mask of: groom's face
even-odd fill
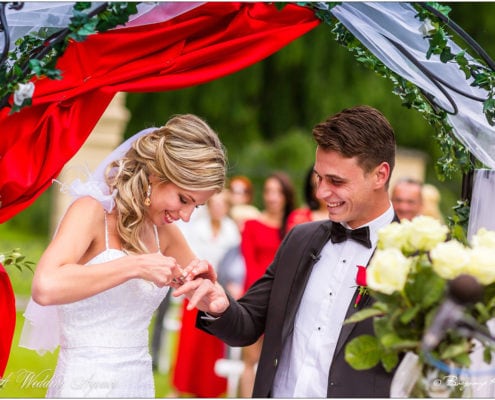
[[[377,190],[381,187],[375,170],[367,172],[359,165],[356,157],[347,158],[335,151],[325,151],[318,147],[316,152],[315,171],[317,188],[316,193],[317,198],[324,200],[331,220],[335,222],[346,222],[352,229],[368,223],[376,217],[376,212],[374,207]]]

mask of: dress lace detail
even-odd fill
[[[47,392],[47,397],[104,397],[133,398],[154,397],[155,393],[151,362],[148,346],[148,329],[152,315],[168,291],[169,287],[159,288],[151,282],[140,279],[132,279],[120,285],[80,301],[58,306],[57,310],[60,321],[60,351],[56,369]],[[86,267],[124,257],[126,253],[120,250],[108,248],[107,240],[107,248],[85,265]]]

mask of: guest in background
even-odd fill
[[[247,176],[241,175],[235,175],[229,181],[228,188],[230,207],[229,215],[236,223],[240,234],[242,233],[245,221],[249,219],[255,219],[259,217],[260,211],[252,204],[254,192],[252,182]],[[244,292],[244,284],[246,273],[245,261],[241,251],[240,242],[233,246],[226,252],[224,257],[219,264],[217,270],[219,283],[235,298],[240,297]]]
[[[328,210],[324,201],[316,197],[316,187],[315,176],[313,166],[307,171],[304,183],[304,193],[305,205],[292,211],[287,220],[287,226],[286,231],[289,232],[292,227],[301,223],[326,219],[328,218]]]
[[[259,278],[264,274],[267,267],[273,260],[275,254],[285,235],[287,224],[287,218],[294,208],[295,196],[294,186],[289,176],[284,172],[273,172],[265,181],[263,189],[263,201],[264,207],[259,218],[245,221],[240,247],[246,263],[246,276],[244,288],[246,290]],[[240,378],[239,397],[252,397],[255,373],[262,345],[263,338],[261,338],[252,345],[242,348],[242,359],[244,363],[244,370]]]
[[[409,220],[417,216],[421,213],[423,204],[422,193],[422,188],[423,184],[419,181],[411,178],[400,178],[395,184],[391,192],[391,198],[392,204],[397,215],[400,220],[404,219]]]
[[[230,216],[235,219],[233,214],[244,215],[252,215],[259,212],[257,207],[253,205],[254,195],[254,189],[251,181],[246,175],[237,175],[230,178],[228,187],[230,206]]]
[[[217,278],[219,283],[236,299],[240,297],[244,292],[244,285],[246,273],[246,266],[244,257],[241,250],[240,242],[228,249],[221,261],[219,262],[217,270],[218,277]],[[235,207],[234,211],[231,208],[231,216],[238,226],[239,232],[241,235],[246,220],[259,218],[260,212],[257,208],[243,207]]]
[[[252,204],[254,195],[253,186],[251,180],[247,176],[241,175],[237,175],[230,178],[228,187],[230,194],[230,199],[231,205],[248,204]]]
[[[198,397],[220,397],[226,392],[227,386],[226,379],[215,374],[214,367],[217,360],[223,358],[225,354],[225,344],[220,340],[199,330],[195,326],[197,310],[186,310],[188,301],[184,299],[181,328],[179,334],[176,362],[173,374],[173,384],[179,394]],[[228,195],[225,190],[220,193],[213,195],[207,202],[207,214],[187,224],[183,224],[181,228],[188,242],[197,255],[208,261],[215,267],[217,266],[227,250],[240,242],[240,235],[236,224],[228,215],[229,210]]]

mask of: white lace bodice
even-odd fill
[[[61,330],[61,347],[69,348],[87,346],[124,347],[148,346],[148,328],[152,315],[168,291],[168,287],[159,288],[151,282],[140,279],[132,279],[120,285],[88,298],[72,303],[61,305],[58,308]],[[91,269],[91,265],[110,261],[125,256],[124,252],[114,249],[107,249],[91,260],[86,266]]]

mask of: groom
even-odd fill
[[[389,181],[394,165],[396,144],[393,130],[386,118],[377,110],[367,105],[346,109],[315,126],[312,132],[317,144],[314,172],[317,185],[317,197],[324,200],[327,205],[329,220],[312,222],[296,226],[286,237],[265,274],[237,301],[230,297],[217,282],[201,278],[188,282],[174,292],[174,296],[185,294],[190,300],[190,306],[203,311],[198,314],[197,326],[221,339],[231,346],[245,346],[253,343],[263,334],[264,340],[252,397],[389,397],[391,376],[380,366],[364,371],[353,370],[344,359],[345,344],[353,338],[365,334],[373,334],[372,319],[353,324],[343,325],[343,321],[370,299],[363,299],[359,307],[355,308],[357,265],[367,265],[377,243],[377,231],[394,220],[394,213],[388,194]]]

